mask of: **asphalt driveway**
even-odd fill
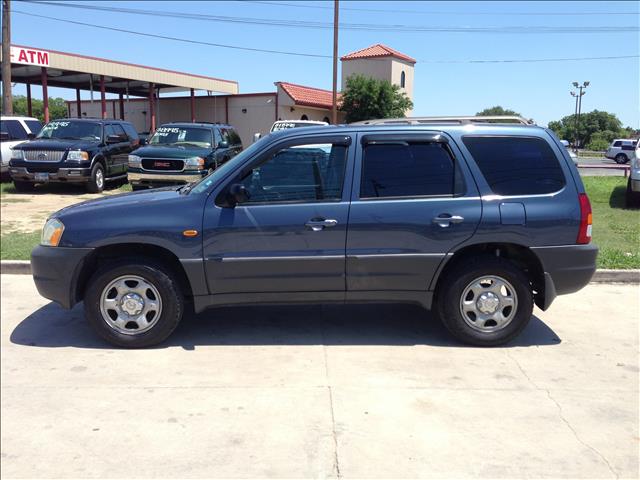
[[[96,338],[84,321],[81,305],[68,312],[38,296],[29,276],[1,275],[1,457],[3,478],[123,478],[254,478],[258,477],[427,478],[491,477],[638,478],[638,334],[640,311],[639,286],[591,285],[577,294],[559,298],[548,312],[537,311],[525,333],[506,348],[483,349],[460,346],[421,309],[411,306],[323,306],[216,309],[186,320],[167,343],[155,349],[132,351],[113,349]]]

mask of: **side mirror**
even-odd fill
[[[229,145],[228,141],[223,140],[218,143],[218,148],[228,148],[229,146]]]
[[[36,134],[34,133],[28,133],[27,135],[27,139],[30,140],[32,140],[36,138]]]
[[[234,184],[230,187],[228,196],[230,201],[231,206],[235,206],[236,204],[243,203],[247,202],[250,198],[250,193],[244,185],[240,184]]]
[[[139,140],[139,145],[142,146],[146,145],[148,144],[148,140],[145,138],[140,137]]]
[[[0,141],[7,141],[11,140],[11,137],[9,133],[5,131],[1,131],[0,134]]]
[[[253,142],[255,142],[259,140],[262,136],[262,134],[260,133],[255,133],[253,137]]]
[[[107,144],[121,143],[122,141],[122,139],[120,135],[108,135],[106,141]]]

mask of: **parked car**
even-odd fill
[[[626,196],[626,203],[627,207],[640,207],[640,141],[636,146],[633,157],[631,160],[631,167],[627,185]]]
[[[10,165],[10,174],[18,191],[31,191],[37,183],[59,182],[64,183],[84,183],[88,192],[97,193],[103,190],[107,181],[126,180],[128,154],[140,145],[138,135],[130,122],[115,120],[91,119],[62,119],[52,121],[46,124],[34,139],[20,144],[14,147]]]
[[[328,123],[323,121],[299,120],[279,120],[274,123],[270,129],[269,133],[294,128],[328,125]],[[262,133],[255,133],[254,136],[254,142],[262,137]]]
[[[157,129],[146,145],[131,153],[128,160],[129,164],[128,178],[134,190],[193,182],[201,179],[232,158],[242,150],[242,142],[234,128],[228,125],[205,123],[168,123]]]
[[[570,145],[569,141],[565,140],[561,140],[561,144],[565,147],[569,155],[576,165],[578,161],[578,157],[576,153],[570,148]]]
[[[516,337],[530,320],[534,303],[545,311],[557,295],[575,292],[587,284],[595,271],[597,247],[591,244],[592,212],[580,175],[564,147],[550,130],[532,125],[494,124],[472,125],[448,123],[425,125],[362,125],[293,129],[269,134],[195,184],[108,197],[60,209],[45,222],[41,245],[32,250],[32,274],[40,294],[68,308],[83,300],[87,320],[102,338],[122,347],[145,347],[164,341],[178,325],[186,307],[198,312],[217,305],[286,303],[411,302],[433,310],[454,336],[466,343],[485,346],[502,344]]]
[[[9,163],[12,153],[12,148],[28,139],[35,137],[42,127],[41,122],[35,118],[31,117],[15,116],[0,116],[0,153],[1,157],[0,162],[0,173],[2,181],[10,179],[9,170]]]
[[[637,145],[638,141],[631,139],[615,139],[611,144],[605,153],[605,157],[614,160],[619,164],[624,164],[629,162]]]

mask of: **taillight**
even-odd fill
[[[589,199],[586,193],[579,193],[580,215],[580,225],[577,240],[577,244],[586,244],[590,243],[592,234],[592,210]]]

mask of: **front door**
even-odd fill
[[[453,248],[473,235],[481,217],[481,202],[475,185],[457,149],[441,133],[396,133],[363,135],[359,140],[347,240],[347,291],[352,293],[381,291],[427,291],[434,274],[443,259]]]
[[[116,135],[121,138],[121,142],[107,144],[105,151],[107,158],[107,172],[104,172],[109,176],[116,176],[126,174],[128,163],[128,155],[131,150],[131,144],[123,128],[117,124],[107,124],[105,127],[105,143],[109,136]]]
[[[254,160],[212,196],[205,210],[203,246],[207,279],[211,294],[312,292],[335,292],[343,296],[345,289],[345,246],[348,218],[352,157],[350,150],[351,136],[333,136],[284,140]],[[230,186],[239,184],[244,186],[250,195],[249,199],[234,206],[225,204]]]

